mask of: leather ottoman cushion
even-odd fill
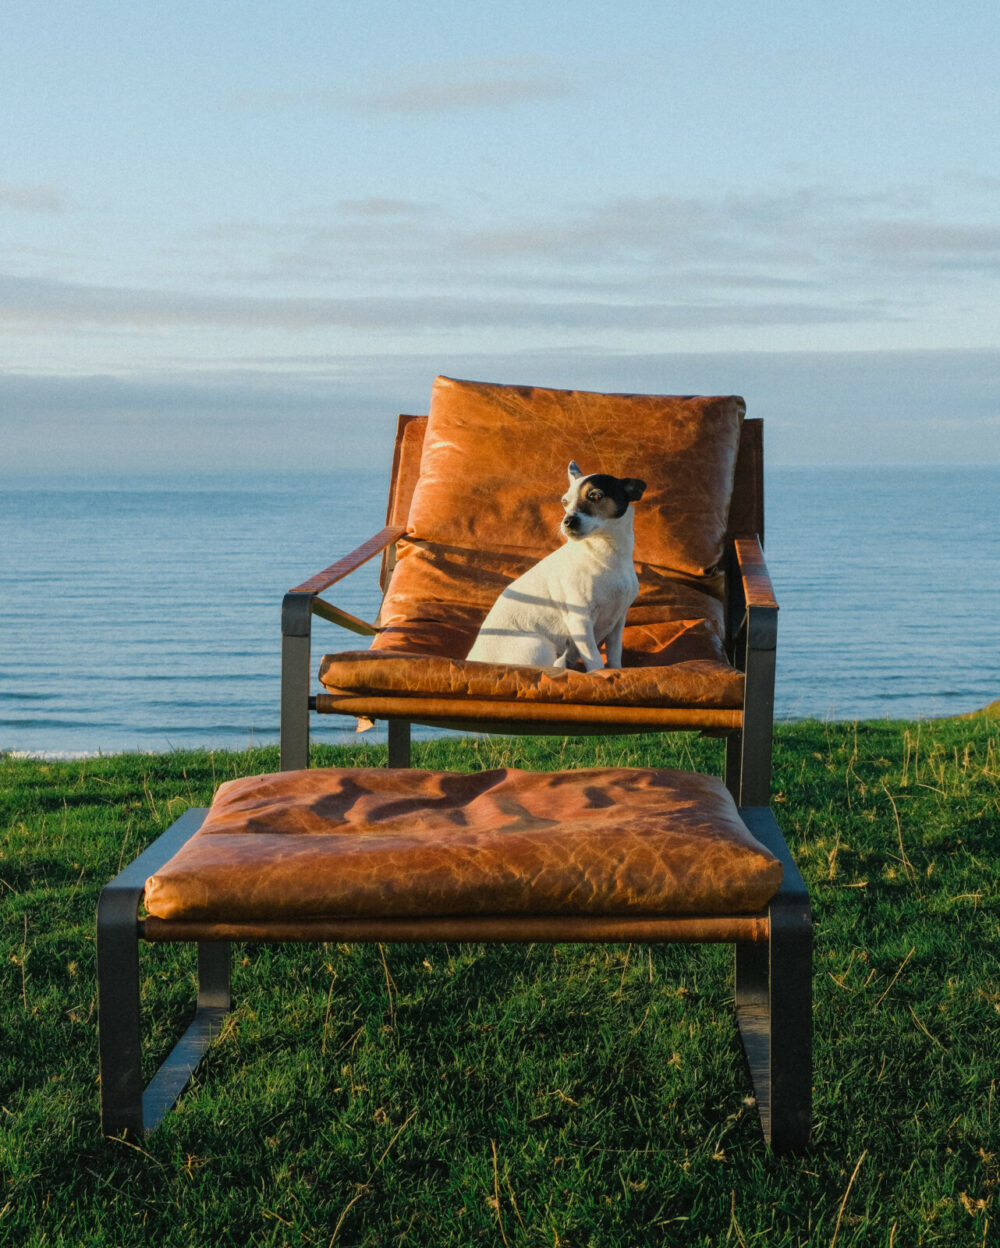
[[[645,769],[598,769],[548,773],[501,770],[470,774],[384,769],[316,769],[234,780],[222,785],[200,831],[146,883],[146,912],[160,919],[260,922],[326,917],[401,917],[455,915],[708,915],[752,912],[761,909],[781,884],[782,866],[747,830],[721,781],[693,773]]]

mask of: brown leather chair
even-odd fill
[[[429,415],[399,417],[385,527],[356,550],[291,590],[283,601],[281,769],[308,767],[309,710],[389,721],[389,766],[408,766],[410,723],[501,733],[603,734],[694,729],[727,737],[726,783],[740,804],[766,805],[769,798],[777,605],[763,558],[762,424],[746,418],[741,398],[599,394],[440,379],[435,381]],[[577,459],[583,471],[642,477],[649,485],[635,509],[635,555],[641,591],[628,616],[621,670],[592,673],[469,662],[465,658],[487,611],[504,586],[556,546],[567,463]],[[324,591],[379,553],[384,597],[376,623],[361,621],[320,597]],[[325,655],[318,671],[324,692],[309,697],[313,614],[374,639],[370,648]]]

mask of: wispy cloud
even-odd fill
[[[563,98],[575,94],[579,89],[576,83],[561,75],[546,74],[526,77],[497,77],[466,81],[430,81],[416,83],[397,88],[387,88],[357,97],[357,105],[375,112],[409,114],[437,113],[472,109],[493,108],[522,103]]]
[[[908,197],[887,192],[851,195],[820,185],[756,194],[731,193],[697,196],[660,195],[623,197],[587,205],[562,220],[529,220],[517,225],[483,231],[469,238],[468,244],[488,254],[557,256],[590,264],[633,258],[669,260],[700,258],[726,264],[735,256],[776,260],[783,266],[801,264],[843,243],[844,227],[908,216],[910,209]]]
[[[667,276],[688,291],[729,281],[734,287],[812,285],[829,281],[831,272],[842,290],[847,265],[862,271],[869,284],[892,266],[905,256],[917,267],[924,256],[929,273],[953,263],[990,261],[1000,249],[1000,227],[993,221],[974,224],[927,211],[927,205],[907,190],[852,195],[818,185],[760,194],[624,197],[500,220],[488,226],[467,224],[452,206],[388,199],[341,201],[324,221],[279,232],[267,226],[256,241],[270,249],[270,277],[363,273],[367,281],[421,272],[438,282],[444,277],[484,288],[513,283],[528,289],[544,282],[596,291],[612,279],[619,289],[636,291]],[[240,227],[233,227],[232,238],[240,240]]]
[[[965,224],[917,219],[875,223],[860,228],[857,235],[859,245],[874,255],[892,263],[902,263],[911,267],[955,269],[968,268],[995,270],[1000,267],[1000,226],[993,224]]]
[[[217,326],[247,329],[316,329],[335,327],[348,329],[414,331],[422,329],[533,328],[584,330],[614,329],[652,330],[716,325],[852,323],[889,316],[889,309],[871,301],[857,305],[816,302],[757,302],[752,305],[716,300],[696,304],[680,302],[525,299],[431,295],[418,297],[276,298],[205,295],[105,287],[59,281],[0,277],[0,320],[15,328],[111,326],[154,329],[171,326]]]
[[[56,187],[45,184],[17,184],[0,182],[0,210],[9,210],[37,214],[52,214],[64,212],[66,206],[63,193]]]
[[[469,58],[429,65],[406,80],[393,79],[365,85],[243,90],[230,96],[230,104],[240,108],[270,111],[295,109],[324,110],[356,110],[377,114],[423,115],[507,107],[511,105],[559,99],[577,94],[582,88],[580,80],[546,58],[525,56],[505,58]]]
[[[589,333],[646,334],[779,327],[928,324],[928,313],[963,273],[962,299],[983,302],[984,280],[1000,266],[1000,227],[987,211],[979,221],[951,217],[912,190],[849,194],[832,187],[806,186],[771,193],[631,196],[557,208],[546,206],[512,219],[497,208],[491,225],[465,222],[456,207],[413,199],[373,196],[344,199],[285,222],[226,222],[179,239],[169,255],[169,276],[133,286],[49,277],[0,276],[0,321],[15,332],[36,333],[113,328],[151,334],[165,327],[209,327],[247,331],[387,331],[401,339],[431,332],[502,333],[513,346],[531,332],[547,343],[571,341]]]
[[[387,468],[396,411],[424,411],[434,373],[599,390],[662,393],[742,393],[752,415],[765,417],[769,463],[1000,463],[1000,351],[644,353],[553,349],[468,354],[444,348],[434,361],[419,353],[313,356],[297,362],[284,358],[210,371],[176,370],[138,373],[128,376],[29,376],[0,372],[0,438],[5,449],[0,472],[70,470],[79,473],[113,469],[225,464],[230,469],[269,467],[314,468],[324,449],[336,445],[338,463]]]
[[[471,325],[486,323],[471,303],[491,303],[498,326],[516,317],[524,324],[637,327],[684,325],[851,323],[925,317],[927,304],[956,271],[983,276],[995,271],[1000,254],[1000,227],[988,212],[982,225],[935,212],[925,197],[909,189],[850,194],[832,187],[807,186],[769,193],[626,197],[502,217],[487,225],[465,223],[453,207],[400,200],[342,200],[324,220],[258,238],[254,255],[260,287],[289,282],[363,287],[392,297],[413,296],[417,326],[447,324],[466,317]]]

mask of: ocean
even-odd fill
[[[211,475],[0,480],[0,750],[60,756],[201,747],[238,749],[277,742],[280,669],[280,605],[283,592],[347,552],[384,524],[386,476],[382,471],[331,476],[320,471],[306,474]],[[972,711],[1000,697],[1000,467],[962,468],[772,468],[767,475],[767,557],[780,606],[775,714],[780,718],[930,718]],[[339,606],[371,619],[378,605],[377,559],[329,592]],[[314,626],[314,656],[365,643],[317,619]],[[352,719],[313,717],[315,740],[355,742]],[[385,739],[379,726],[365,740]]]

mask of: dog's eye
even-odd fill
[[[560,501],[562,506],[565,507],[568,505],[569,499],[568,495],[562,497]]]
[[[595,503],[600,502],[604,496],[599,490],[593,490],[588,493],[588,500]]]

